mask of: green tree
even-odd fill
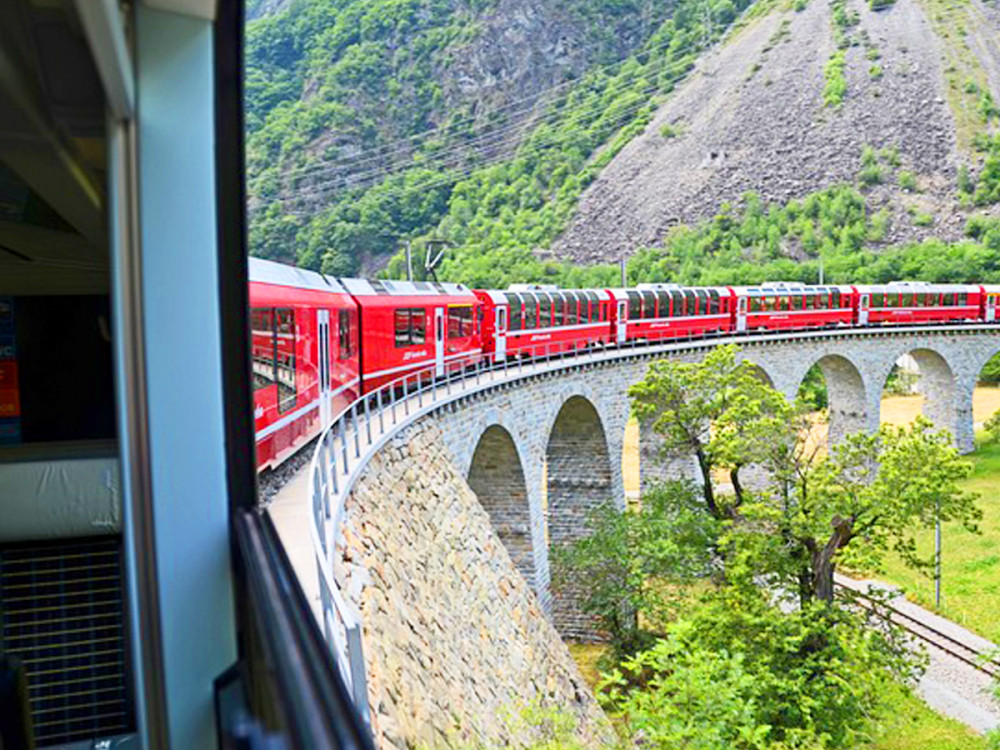
[[[674,360],[661,360],[650,365],[645,378],[629,390],[634,416],[662,438],[660,453],[664,459],[695,456],[699,467],[702,495],[706,510],[717,520],[732,519],[745,499],[741,471],[759,460],[773,445],[776,434],[788,439],[786,426],[794,413],[784,396],[763,381],[754,365],[738,359],[736,346],[729,345],[715,348],[699,362],[687,363]],[[732,496],[724,496],[716,489],[716,470],[727,472],[733,489]]]

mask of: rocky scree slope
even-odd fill
[[[887,9],[873,11],[863,0],[840,0],[853,25],[838,25],[834,18],[834,2],[811,0],[794,7],[778,8],[748,25],[701,59],[695,74],[664,104],[642,135],[625,147],[583,194],[574,217],[552,248],[555,255],[578,262],[612,261],[663,240],[671,227],[712,217],[725,202],[738,202],[746,191],[756,191],[765,202],[785,202],[833,184],[855,182],[865,146],[898,151],[897,163],[880,184],[869,185],[869,209],[887,208],[892,220],[881,243],[887,245],[935,236],[950,240],[960,237],[966,216],[957,209],[956,170],[968,157],[957,134],[955,105],[949,101],[949,87],[955,89],[955,44],[985,72],[995,96],[1000,78],[1000,12],[977,1],[899,0]],[[844,35],[850,45],[844,51],[846,93],[838,106],[824,103],[825,70]],[[943,4],[962,14],[970,24],[944,40],[938,33],[945,23],[936,6]],[[917,179],[918,190],[903,190],[896,179],[899,171],[912,172]],[[932,226],[911,220],[917,212],[936,217]]]

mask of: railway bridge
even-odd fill
[[[384,694],[386,663],[404,671],[393,652],[433,651],[435,640],[454,637],[442,608],[424,611],[428,597],[449,600],[449,606],[465,613],[455,629],[478,643],[468,622],[490,631],[526,606],[536,607],[564,638],[585,639],[594,633],[591,624],[570,599],[552,595],[549,552],[584,533],[589,511],[608,501],[625,506],[622,460],[629,413],[628,387],[642,378],[650,362],[667,356],[693,362],[720,343],[739,343],[740,357],[755,364],[762,377],[792,400],[812,366],[820,366],[828,389],[830,442],[858,430],[876,430],[880,420],[880,403],[888,376],[899,358],[909,353],[918,364],[926,417],[952,432],[962,452],[973,448],[972,396],[983,366],[1000,347],[995,327],[969,326],[823,330],[687,341],[514,363],[486,365],[445,382],[427,383],[401,400],[387,393],[347,410],[322,439],[313,462],[310,488],[316,557],[300,578],[311,579],[318,564],[320,589],[312,593],[342,669],[360,705],[382,706],[402,699]],[[693,461],[678,461],[668,467],[652,459],[657,451],[656,435],[640,434],[640,475],[644,484],[659,474],[693,473]],[[487,601],[510,583],[511,575],[483,579],[484,568],[498,569],[496,539],[508,551],[510,570],[532,594]],[[364,654],[372,652],[380,687],[370,685]],[[409,624],[403,635],[392,625],[388,633],[366,619]],[[469,532],[478,515],[490,533]],[[511,633],[499,639],[508,646],[524,634]],[[429,688],[409,686],[414,701]],[[493,591],[466,598],[469,589]]]

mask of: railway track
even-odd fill
[[[1000,677],[1000,662],[986,653],[922,621],[916,617],[906,613],[886,602],[877,600],[863,592],[838,583],[837,587],[851,593],[861,607],[878,614],[883,614],[892,622],[901,627],[911,635],[973,668],[993,678]]]

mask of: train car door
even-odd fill
[[[985,310],[985,318],[986,322],[994,322],[996,319],[996,296],[991,293],[986,293],[985,298],[986,303]]]
[[[869,318],[870,298],[870,294],[866,292],[862,292],[859,297],[858,314],[858,325],[867,325]]]
[[[497,305],[495,309],[495,319],[494,323],[495,333],[495,362],[502,362],[506,356],[506,340],[508,309],[506,305]]]
[[[326,429],[332,421],[332,409],[330,381],[330,348],[329,344],[330,336],[329,310],[317,310],[317,330],[318,336],[317,351],[318,355],[317,359],[318,363],[317,369],[319,385],[319,400],[321,429]]]
[[[627,320],[626,316],[627,310],[627,300],[619,300],[617,303],[617,325],[616,340],[619,345],[625,343],[627,335]]]
[[[444,360],[445,349],[444,340],[445,333],[444,328],[445,317],[444,316],[445,312],[444,308],[439,307],[434,309],[434,318],[435,322],[434,326],[435,336],[435,376],[443,376],[445,371]]]
[[[745,296],[740,296],[737,300],[736,325],[736,332],[746,332],[747,326],[748,298]]]

